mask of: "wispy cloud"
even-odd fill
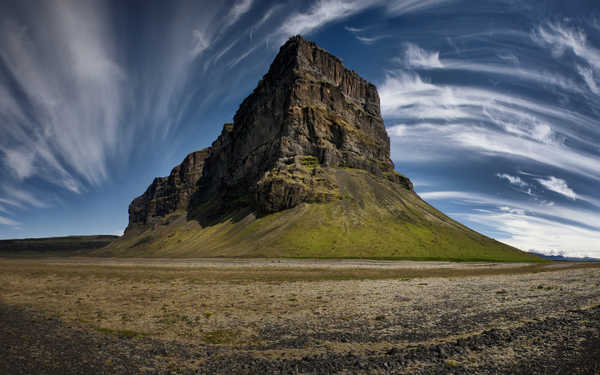
[[[105,2],[89,1],[50,1],[39,4],[25,4],[14,14],[8,12],[0,17],[0,117],[3,132],[0,138],[0,163],[15,181],[25,184],[35,176],[75,193],[81,193],[96,188],[110,180],[115,165],[126,166],[131,154],[142,151],[150,143],[166,136],[178,126],[191,90],[186,90],[194,62],[209,50],[218,24],[211,19],[219,13],[214,7],[204,6],[201,13],[192,10],[189,3],[174,7],[177,22],[153,23],[144,38],[135,39],[135,46],[128,46],[128,38],[120,34],[111,9]],[[130,53],[128,47],[135,48],[136,53]]]
[[[548,23],[538,27],[532,31],[532,39],[542,45],[546,45],[552,48],[555,56],[559,57],[563,55],[565,51],[569,50],[595,68],[600,68],[600,50],[588,44],[587,36],[582,30],[574,28],[558,23]]]
[[[22,224],[18,222],[8,218],[0,216],[0,225],[14,226],[18,226]]]
[[[505,173],[496,173],[496,177],[507,180],[509,183],[517,188],[517,190],[530,196],[535,197],[535,195],[532,188],[528,182],[522,180],[519,176],[515,176]]]
[[[598,244],[600,240],[600,231],[590,229],[546,218],[532,216],[521,210],[504,210],[500,209],[496,211],[464,213],[456,215],[460,219],[464,219],[500,229],[503,233],[496,236],[498,240],[527,251],[535,251],[545,253],[563,253],[572,256],[591,256],[596,257],[600,256],[600,248]]]
[[[581,130],[599,136],[598,120],[566,109],[547,104],[537,98],[524,98],[508,92],[495,89],[452,85],[438,85],[425,81],[417,74],[404,71],[389,72],[379,88],[382,112],[387,119],[399,119],[388,129],[393,144],[403,151],[403,157],[427,159],[448,158],[457,153],[440,152],[467,148],[488,155],[503,155],[509,158],[525,158],[541,163],[567,169],[594,179],[600,179],[600,155],[569,146],[565,139],[585,144],[591,149],[596,148],[589,139],[581,136]],[[423,155],[424,145],[429,143],[428,152]],[[407,147],[416,151],[406,156]]]
[[[580,75],[584,80],[588,87],[594,94],[599,95],[600,93],[600,89],[594,73],[592,69],[577,65],[577,70]]]
[[[13,116],[11,122],[2,125],[12,129],[0,142],[4,150],[3,161],[21,179],[37,174],[72,191],[80,191],[77,179],[81,178],[88,184],[96,185],[107,178],[107,155],[115,152],[119,141],[117,128],[122,112],[122,96],[126,76],[118,63],[111,37],[111,32],[102,18],[108,14],[101,2],[58,2],[41,4],[36,13],[43,15],[40,22],[24,25],[15,21],[2,23],[0,58],[2,64],[24,94],[24,98],[31,106],[29,111],[23,110],[23,101],[15,101],[9,113],[29,112],[29,118],[20,119]]]
[[[17,149],[5,149],[1,151],[4,153],[4,162],[11,170],[20,181],[34,174],[35,170],[33,164],[35,156],[35,152],[28,150],[16,148]]]
[[[24,205],[19,202],[15,200],[3,198],[0,198],[0,203],[2,203],[6,205],[8,205],[19,208],[25,208]]]
[[[600,72],[600,50],[591,44],[588,40],[586,33],[580,29],[571,27],[560,23],[548,23],[539,26],[533,30],[531,35],[532,39],[542,46],[546,46],[551,48],[554,56],[560,59],[566,51],[570,51],[580,59],[581,63],[588,66],[577,65],[577,71],[590,89],[595,94],[599,93],[598,88],[599,84],[596,78]]]
[[[267,21],[271,19],[277,12],[283,8],[283,4],[279,4],[274,6],[267,10],[259,20],[259,21],[254,24],[251,28],[250,33],[250,38],[252,39],[255,32],[259,29],[264,25],[265,25]]]
[[[418,46],[412,43],[406,43],[405,48],[405,63],[408,67],[425,68],[442,68],[444,67],[439,58],[439,52],[432,52],[426,51]]]
[[[8,198],[3,198],[2,202],[12,205],[16,207],[24,207],[24,205],[27,205],[35,207],[40,208],[48,207],[48,204],[35,197],[34,195],[26,190],[6,185],[0,189]]]
[[[511,207],[506,206],[505,206],[498,207],[499,210],[505,212],[512,213],[510,214],[515,214],[524,215],[526,211],[522,209]],[[489,210],[486,212],[490,212]]]
[[[295,13],[288,17],[283,23],[281,27],[276,33],[276,39],[283,40],[288,37],[293,35],[300,34],[307,35],[330,23],[342,20],[369,8],[379,7],[383,7],[388,15],[395,16],[427,10],[453,1],[455,0],[397,0],[393,1],[373,0],[319,0],[307,10]],[[362,36],[364,44],[372,43],[376,41],[374,38],[383,38],[388,36],[374,36],[370,37]],[[356,33],[359,29],[353,28],[353,30],[347,29],[349,31]]]
[[[331,22],[341,20],[357,13],[371,6],[377,5],[378,1],[360,0],[321,0],[310,7],[307,11],[293,14],[284,22],[279,31],[283,38],[293,35],[302,34],[308,34]]]
[[[198,57],[201,54],[210,46],[210,42],[208,37],[205,32],[198,30],[193,30],[192,34],[193,36],[193,45],[190,51],[190,55],[194,58]]]
[[[11,211],[3,205],[1,204],[0,204],[0,212],[2,212],[6,214],[11,214]],[[3,203],[2,202],[0,199],[0,203]]]
[[[573,200],[577,199],[577,194],[570,188],[565,180],[552,176],[547,177],[549,178],[543,179],[537,179],[538,182],[547,189],[569,198]]]
[[[554,143],[541,143],[535,140],[504,132],[474,125],[444,124],[434,124],[422,123],[407,125],[395,125],[388,129],[393,146],[392,152],[394,160],[412,160],[416,161],[447,160],[454,158],[464,159],[464,154],[456,150],[468,150],[473,151],[480,155],[498,155],[513,159],[526,159],[551,166],[556,167],[600,181],[600,158],[595,156]],[[395,150],[401,150],[401,155],[395,158]]]
[[[376,43],[377,41],[391,37],[390,35],[373,35],[369,36],[362,34],[367,28],[357,28],[345,26],[345,30],[351,33],[357,40],[363,44],[368,45]]]
[[[434,9],[442,6],[448,4],[455,2],[457,0],[392,0],[387,5],[387,11],[394,15],[401,15],[421,11],[428,9]]]
[[[373,44],[380,40],[391,37],[388,35],[380,35],[368,37],[366,36],[355,35],[356,39],[360,42],[367,45]]]
[[[511,54],[505,54],[498,57],[503,60],[512,62],[514,66],[510,66],[503,63],[496,63],[488,61],[484,62],[471,61],[471,59],[462,60],[454,59],[448,59],[440,60],[439,51],[427,51],[417,45],[407,42],[403,59],[398,59],[408,68],[433,69],[459,70],[477,73],[483,73],[503,76],[504,78],[512,80],[532,81],[544,85],[554,86],[573,93],[580,93],[583,91],[582,87],[571,79],[565,77],[559,72],[553,72],[545,71],[538,67],[534,69],[519,66],[519,61],[517,57]],[[585,70],[585,74],[589,77],[592,73]]]
[[[533,215],[554,218],[555,220],[568,221],[587,228],[593,228],[600,231],[600,214],[593,208],[575,208],[562,204],[546,201],[541,201],[532,199],[524,200],[514,200],[477,192],[467,191],[431,191],[433,192],[418,193],[422,198],[429,201],[443,200],[450,201],[460,201],[487,206],[492,208],[496,207],[508,207],[522,209]]]
[[[453,202],[460,201],[473,205],[482,205],[487,209],[473,209],[469,212],[462,212],[451,215],[461,219],[466,219],[472,223],[484,224],[502,233],[495,235],[496,239],[522,249],[543,251],[554,250],[561,250],[571,255],[585,256],[593,254],[600,255],[600,226],[596,226],[600,221],[600,216],[597,212],[584,209],[576,209],[556,204],[548,204],[544,202],[533,203],[529,201],[517,201],[495,197],[475,192],[457,191],[436,191],[419,194],[424,199],[430,201],[437,201],[441,200]]]
[[[358,33],[363,31],[367,29],[365,28],[360,28],[348,26],[345,26],[344,29],[352,33]]]
[[[238,0],[231,9],[227,16],[226,21],[226,28],[234,24],[245,14],[249,11],[253,3],[253,0]]]
[[[527,187],[529,184],[521,179],[521,178],[517,176],[513,176],[505,173],[501,174],[499,173],[495,175],[499,178],[507,180],[510,184],[515,185],[519,187]]]
[[[255,45],[256,46],[252,47],[242,54],[238,56],[232,60],[227,64],[228,68],[231,68],[238,64],[245,59],[256,50],[259,46]]]

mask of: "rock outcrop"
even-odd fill
[[[324,202],[339,198],[339,191],[327,168],[351,168],[364,170],[376,176],[388,179],[407,189],[413,189],[410,181],[395,171],[390,156],[390,143],[380,112],[379,97],[375,86],[344,67],[340,59],[299,36],[295,36],[283,45],[269,70],[249,97],[244,100],[235,115],[233,124],[225,124],[221,134],[211,147],[191,154],[166,177],[156,179],[144,194],[133,201],[129,208],[130,224],[151,224],[160,221],[162,217],[178,210],[185,210],[196,219],[215,218],[241,205],[252,207],[259,214],[272,213],[293,207],[302,202]],[[199,213],[196,207],[204,207]]]
[[[129,207],[129,217],[130,223],[147,224],[151,224],[159,222],[161,218],[177,210],[187,210],[191,197],[196,190],[197,182],[202,175],[204,162],[209,153],[209,149],[204,149],[187,155],[184,161],[173,169],[168,177],[156,177],[144,194],[134,199]]]

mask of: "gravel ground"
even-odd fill
[[[413,261],[354,259],[295,259],[291,258],[277,259],[266,258],[262,259],[252,258],[247,259],[215,258],[171,258],[132,258],[68,257],[49,257],[42,259],[32,259],[35,263],[56,264],[65,265],[69,264],[86,265],[131,266],[178,267],[242,268],[247,267],[286,268],[295,268],[299,267],[308,268],[357,268],[402,269],[406,268],[419,269],[437,269],[441,268],[464,269],[491,268],[504,268],[525,267],[533,263],[505,263],[483,262],[459,262],[437,261]],[[550,267],[559,268],[569,265],[565,263],[555,263]]]
[[[0,374],[411,374],[563,374],[600,374],[600,268],[577,269],[565,264],[554,265],[551,272],[470,277],[373,280],[338,280],[282,282],[257,282],[242,280],[192,282],[183,278],[162,280],[127,279],[128,268],[117,274],[84,277],[60,265],[54,265],[50,272],[33,271],[22,264],[18,268],[11,263],[0,275]],[[479,264],[452,264],[440,263],[440,267],[479,267]],[[219,260],[214,263],[230,269],[231,263]],[[421,266],[402,264],[403,268]]]

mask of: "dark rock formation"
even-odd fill
[[[398,184],[399,188],[411,190],[413,186],[407,178],[394,171],[390,155],[390,144],[380,112],[379,99],[376,87],[344,67],[340,59],[319,48],[316,44],[295,36],[283,45],[269,70],[249,97],[244,100],[235,115],[233,124],[226,124],[221,134],[211,147],[191,154],[165,178],[157,178],[144,194],[133,201],[130,207],[130,224],[150,224],[177,210],[187,210],[189,216],[196,219],[217,218],[240,206],[249,207],[259,214],[266,214],[293,207],[302,202],[326,202],[339,198],[339,190],[329,171],[333,168],[350,168],[364,170],[379,178],[385,178]]]
[[[148,224],[159,221],[160,218],[179,209],[187,210],[191,196],[196,190],[196,185],[198,180],[202,175],[205,160],[209,153],[209,149],[204,149],[187,155],[184,161],[173,169],[168,177],[156,177],[144,194],[134,199],[129,207],[129,217],[130,223]]]

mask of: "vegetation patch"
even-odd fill
[[[99,332],[116,336],[120,338],[133,338],[141,336],[145,336],[148,334],[147,333],[130,330],[124,329],[114,329],[103,327],[101,327],[95,326],[94,329]]]
[[[320,164],[318,158],[314,156],[310,155],[307,155],[302,157],[301,164],[306,168],[310,170],[320,167]]]
[[[217,330],[211,331],[204,333],[203,337],[206,343],[218,345],[216,344],[224,344],[233,343],[239,334],[239,330],[231,329],[219,329]]]

